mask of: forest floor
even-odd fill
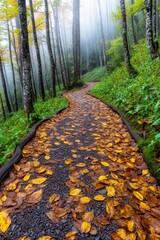
[[[86,94],[86,92],[96,83],[90,83],[88,87],[81,90],[68,92],[66,96],[70,102],[70,106],[57,116],[46,122],[40,126],[34,139],[26,145],[23,151],[23,157],[19,164],[15,165],[13,170],[10,175],[0,186],[0,239],[15,240],[21,239],[42,240],[53,239],[84,240],[107,240],[112,239],[117,240],[126,239],[131,240],[160,239],[160,188],[154,178],[150,176],[149,172],[146,165],[133,140],[122,122],[121,118],[106,105],[100,101]]]

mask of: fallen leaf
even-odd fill
[[[7,199],[6,195],[5,195],[1,198],[2,202],[5,202]]]
[[[51,159],[50,158],[50,156],[46,155],[44,158],[47,160]]]
[[[117,232],[117,234],[121,239],[126,240],[127,238],[126,230],[121,228],[122,229],[118,229]]]
[[[49,203],[52,204],[53,202],[57,202],[60,198],[60,195],[54,194],[49,198]]]
[[[36,171],[36,172],[40,173],[44,173],[46,171],[46,167],[44,166],[39,167]]]
[[[88,222],[93,221],[94,217],[94,213],[92,212],[88,212],[84,214],[82,218],[84,220],[82,221]]]
[[[143,171],[142,169],[142,175],[144,176],[148,174],[149,173],[148,169],[144,169]]]
[[[53,238],[50,236],[43,236],[39,238],[37,239],[39,240],[51,240]]]
[[[140,207],[144,210],[150,211],[150,206],[147,204],[143,202],[140,202]]]
[[[35,204],[41,201],[42,197],[42,193],[43,193],[42,189],[40,190],[39,190],[33,193],[29,196],[27,198],[27,203],[30,203]]]
[[[106,188],[107,192],[107,196],[110,197],[114,197],[115,195],[115,188],[111,186],[107,187]]]
[[[17,187],[17,181],[15,180],[14,182],[9,184],[6,189],[8,191],[14,191]]]
[[[106,198],[102,195],[98,195],[94,197],[94,200],[99,201],[104,201],[105,199]]]
[[[32,183],[36,185],[38,185],[43,183],[48,179],[44,177],[40,177],[42,178],[36,178],[32,180]]]
[[[73,231],[69,232],[65,235],[66,240],[67,239],[77,235],[77,232]]]
[[[55,211],[56,216],[60,218],[66,215],[67,214],[67,210],[64,208],[57,208]]]
[[[100,182],[106,180],[107,176],[105,175],[106,176],[101,176],[98,178],[98,182],[99,180]]]
[[[33,166],[36,168],[40,166],[40,162],[38,161],[34,161]]]
[[[4,233],[6,232],[11,224],[11,220],[9,216],[9,213],[5,210],[4,210],[0,212],[0,231]]]
[[[19,165],[15,164],[14,163],[14,167],[17,172],[19,172],[21,168]]]
[[[30,174],[28,173],[24,176],[23,181],[25,182],[29,180],[30,178]]]
[[[134,230],[134,228],[135,224],[133,220],[129,220],[131,221],[128,221],[128,225],[126,226],[128,226],[128,230],[131,232],[135,231]]]
[[[82,233],[86,233],[90,232],[91,228],[91,224],[88,222],[84,221],[83,223],[82,221],[81,230]]]
[[[86,204],[90,202],[91,200],[91,198],[89,197],[82,197],[80,200],[82,204]]]
[[[109,167],[109,164],[107,162],[103,161],[101,161],[101,164],[106,167]]]
[[[143,196],[140,192],[136,191],[133,191],[134,196],[141,201],[143,201],[144,197]]]
[[[66,159],[68,160],[65,160],[65,164],[68,165],[69,165],[74,161],[70,159]]]
[[[70,192],[71,197],[72,196],[76,196],[80,194],[81,190],[82,189],[77,189],[79,188],[76,189],[72,189]]]
[[[46,170],[46,174],[49,175],[53,175],[53,171],[51,169],[47,169],[49,170]]]
[[[131,206],[127,204],[127,205],[124,206],[120,211],[122,217],[126,218],[130,218],[133,210]]]
[[[135,190],[139,188],[138,184],[136,183],[129,182],[131,183],[128,184],[132,187],[131,188]]]
[[[78,167],[85,167],[87,165],[84,163],[79,163],[75,165]]]

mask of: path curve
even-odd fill
[[[93,240],[108,240],[112,239],[117,240],[125,239],[130,240],[160,239],[160,189],[155,179],[151,177],[134,141],[129,134],[120,117],[102,102],[86,94],[86,93],[95,83],[90,83],[88,87],[84,89],[67,93],[66,96],[70,102],[70,106],[64,112],[42,124],[33,140],[27,144],[23,152],[23,157],[20,163],[16,165],[10,175],[0,186],[0,231],[0,239],[5,240],[31,239],[32,240],[44,239]],[[48,238],[39,238],[43,236],[48,236]]]

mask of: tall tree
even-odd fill
[[[21,51],[23,75],[23,102],[25,111],[28,118],[30,114],[33,110],[32,91],[31,76],[31,66],[29,49],[28,36],[27,24],[26,5],[26,1],[24,0],[18,0],[19,15],[21,30],[21,47],[22,47]]]
[[[4,75],[2,62],[1,55],[0,57],[0,72],[2,83],[4,94],[7,108],[9,113],[13,112],[12,111],[12,109],[9,99],[9,94],[8,96],[7,86],[5,80],[5,76]]]
[[[32,0],[29,0],[31,15],[32,23],[32,27],[34,42],[35,47],[36,51],[38,66],[38,75],[39,89],[40,95],[44,101],[45,98],[45,94],[43,81],[42,66],[40,52],[38,41],[36,29],[36,27],[34,13],[33,8],[33,4]]]
[[[132,75],[136,75],[136,71],[133,68],[130,61],[130,55],[128,43],[127,32],[127,28],[126,13],[125,2],[124,0],[120,0],[120,4],[122,16],[122,34],[124,49],[124,54],[126,66],[128,72]]]
[[[131,20],[132,30],[133,36],[134,44],[137,44],[137,38],[136,34],[134,20],[134,16],[132,12],[131,15]],[[131,4],[133,5],[134,4],[134,0],[131,0]]]
[[[103,25],[102,16],[101,5],[100,0],[97,0],[98,4],[99,15],[100,19],[100,27],[101,33],[102,45],[102,49],[103,61],[103,65],[107,64],[106,63],[106,48],[105,39]]]
[[[45,6],[45,13],[46,29],[46,37],[48,50],[50,59],[51,69],[52,85],[52,93],[53,97],[56,97],[56,79],[55,72],[56,70],[55,63],[53,55],[51,43],[50,32],[49,16],[48,4],[48,0],[44,0]]]
[[[146,21],[146,34],[148,46],[149,52],[152,59],[152,60],[159,56],[158,49],[158,42],[154,42],[153,33],[153,24],[152,19],[153,13],[152,15],[153,8],[153,4],[152,0],[146,0],[146,8],[147,12]]]
[[[156,38],[157,34],[157,0],[154,0],[153,3],[153,34],[154,40]]]
[[[80,79],[80,0],[74,0],[73,3],[73,54],[74,70],[74,81],[76,81]]]

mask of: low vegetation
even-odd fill
[[[44,102],[41,100],[39,100],[35,103],[34,108],[35,112],[31,114],[29,121],[26,118],[24,110],[21,110],[15,113],[9,118],[4,122],[0,122],[1,127],[0,130],[0,165],[3,165],[10,157],[12,155],[15,148],[20,142],[21,138],[25,136],[29,131],[33,125],[34,123],[51,116],[56,112],[61,109],[67,106],[67,102],[66,98],[60,96],[56,98],[49,99]]]
[[[145,41],[140,41],[137,46],[136,44],[133,48],[131,61],[134,67],[138,72],[137,77],[133,78],[129,77],[124,64],[117,68],[109,75],[105,75],[101,78],[101,82],[94,87],[91,91],[91,93],[109,103],[112,104],[120,109],[121,113],[124,113],[126,117],[132,125],[135,130],[140,134],[141,138],[138,144],[140,148],[141,148],[148,163],[149,168],[152,174],[160,181],[160,166],[159,162],[160,152],[160,99],[159,101],[160,78],[159,59],[151,60],[149,56]]]

